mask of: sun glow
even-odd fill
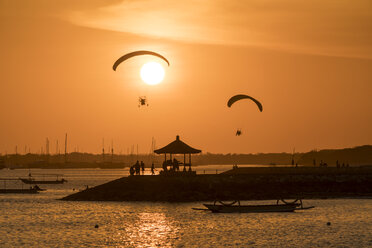
[[[146,84],[151,85],[155,85],[160,83],[164,78],[165,72],[163,68],[159,63],[155,62],[148,62],[142,66],[140,73],[142,79]]]

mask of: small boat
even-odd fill
[[[28,184],[62,184],[66,182],[68,181],[64,179],[50,180],[36,180],[32,178],[19,178],[23,183]]]
[[[33,177],[32,176],[30,172],[28,178],[19,178],[23,183],[28,184],[62,184],[68,181],[64,179],[58,179],[59,176],[63,176],[60,174],[38,174],[36,175],[43,176],[43,180],[38,180]],[[54,180],[49,180],[45,179],[45,177],[49,177],[50,179],[50,176],[54,176],[58,177]],[[34,173],[33,175],[35,175]]]
[[[281,200],[284,203],[279,203],[278,199],[277,204],[265,205],[241,205],[239,200],[227,204],[221,201],[216,201],[212,204],[203,204],[207,209],[194,208],[194,210],[209,210],[213,213],[251,213],[274,212],[293,212],[296,210],[304,210],[314,208],[314,206],[307,207],[303,207],[302,200],[298,199],[292,202],[288,202]]]
[[[5,188],[0,189],[0,194],[36,194],[40,192],[41,191],[45,191],[45,189],[42,189],[37,185],[32,186],[32,187],[24,189],[23,187],[21,188]],[[8,178],[0,178],[0,180],[4,181],[4,185],[6,185],[6,182],[9,181],[16,181],[20,179]]]

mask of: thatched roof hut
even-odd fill
[[[191,170],[191,154],[201,153],[201,150],[193,148],[182,141],[180,140],[179,135],[176,135],[176,140],[161,148],[153,151],[158,154],[165,154],[165,158],[164,162],[165,166],[170,165],[171,162],[172,164],[172,155],[175,154],[184,154],[184,170],[186,170],[185,167],[187,165],[189,166],[189,170]],[[189,163],[186,163],[186,154],[189,154]],[[170,160],[167,160],[167,154],[170,154]]]

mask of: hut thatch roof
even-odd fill
[[[202,151],[191,147],[180,140],[178,134],[176,137],[176,140],[167,145],[162,148],[153,151],[156,152],[154,153],[161,154],[167,153],[172,154],[192,154],[199,153]]]

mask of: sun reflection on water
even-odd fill
[[[139,213],[134,220],[131,220],[129,224],[127,221],[122,229],[119,229],[111,238],[110,243],[120,244],[119,248],[120,247],[173,247],[175,242],[179,236],[179,227],[173,219],[168,217],[163,213]]]

